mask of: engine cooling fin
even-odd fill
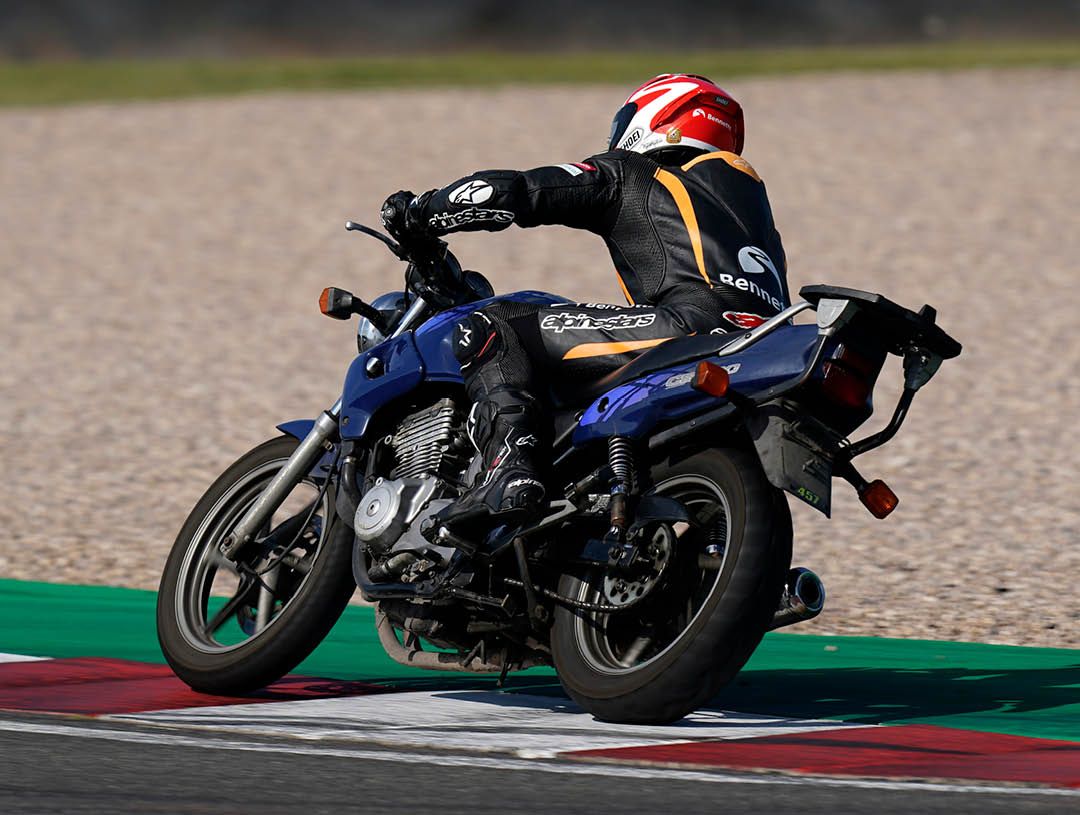
[[[391,478],[418,477],[433,474],[441,478],[456,481],[471,459],[473,451],[464,432],[465,415],[451,398],[443,398],[430,407],[412,414],[400,424],[389,441],[394,453],[396,465],[391,472]]]

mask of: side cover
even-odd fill
[[[614,388],[595,401],[586,409],[573,436],[573,444],[580,445],[618,435],[641,438],[652,433],[664,424],[676,422],[721,405],[724,401],[695,390],[691,385],[698,358],[644,376]],[[729,374],[732,389],[749,396],[785,381],[802,372],[809,362],[817,337],[817,326],[800,325],[781,327],[740,353],[707,358],[725,367]]]

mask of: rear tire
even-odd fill
[[[157,608],[158,638],[167,661],[179,677],[196,691],[218,694],[242,694],[266,686],[297,666],[325,637],[344,610],[355,588],[351,570],[352,532],[334,514],[332,493],[324,497],[308,528],[311,532],[306,574],[298,570],[279,571],[277,590],[288,596],[273,603],[270,621],[260,629],[247,602],[237,615],[229,615],[227,624],[239,628],[240,643],[219,642],[218,631],[208,631],[207,617],[212,619],[210,589],[217,573],[228,566],[215,553],[216,545],[299,444],[294,438],[282,437],[262,444],[240,458],[215,481],[190,514],[174,544],[161,578]]]
[[[706,543],[717,540],[719,529],[689,531],[677,542],[676,553],[663,584],[659,584],[634,608],[611,613],[585,611],[557,605],[552,636],[552,653],[558,676],[571,698],[600,720],[623,723],[658,724],[673,722],[704,704],[736,675],[759,644],[777,607],[791,558],[791,520],[784,494],[769,484],[755,454],[741,449],[706,450],[681,460],[657,465],[652,474],[658,491],[675,497],[704,517],[720,518],[718,510],[708,510],[710,491],[726,516],[726,542],[719,570],[701,570],[699,579],[692,574]],[[602,570],[561,576],[559,594],[586,602],[604,602]],[[651,641],[644,652],[637,644],[648,631]],[[642,626],[635,631],[636,618],[621,616],[641,614]],[[681,619],[686,602],[685,622],[665,623],[665,619]],[[655,634],[669,626],[667,638]]]

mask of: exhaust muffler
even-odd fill
[[[779,606],[768,629],[773,630],[814,618],[822,611],[826,597],[825,587],[819,577],[812,571],[803,567],[795,567],[789,571]]]

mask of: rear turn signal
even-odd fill
[[[884,519],[895,509],[899,502],[897,495],[879,478],[866,484],[858,493],[860,500],[877,519]]]
[[[726,395],[730,382],[729,373],[723,367],[707,361],[702,361],[697,366],[692,388],[716,397],[722,397]]]

